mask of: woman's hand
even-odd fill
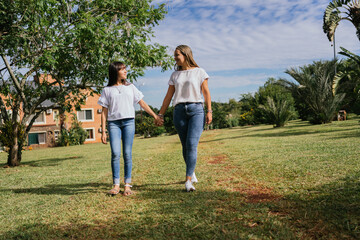
[[[164,119],[161,117],[157,115],[155,118],[154,122],[156,126],[162,126],[164,122]]]
[[[102,131],[102,133],[101,140],[103,144],[107,144],[107,135],[105,131]]]
[[[212,120],[212,112],[207,112],[206,117],[206,124],[209,124],[207,125],[211,124]]]

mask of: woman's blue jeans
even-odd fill
[[[181,142],[182,143],[183,157],[185,161],[186,165],[186,176],[191,177],[195,169],[197,160],[197,148],[201,135],[203,131],[205,120],[205,116],[203,107],[202,103],[181,103],[176,105],[174,110],[173,117],[173,121]]]
[[[120,167],[121,145],[122,141],[122,146],[124,162],[124,183],[131,183],[132,159],[132,147],[134,138],[135,130],[135,122],[133,118],[130,119],[124,119],[112,121],[108,121],[108,126],[110,142],[111,150],[111,163],[113,179],[113,184],[120,184]]]

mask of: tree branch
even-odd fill
[[[24,105],[27,105],[27,101],[25,96],[22,90],[23,90],[20,85],[14,74],[10,65],[6,57],[2,55],[1,56],[3,60],[6,65],[7,69],[8,70],[12,80],[13,80],[15,87],[20,95],[24,103]]]

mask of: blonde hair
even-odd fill
[[[180,51],[183,56],[184,54],[185,60],[185,61],[189,67],[199,67],[195,61],[193,57],[192,51],[190,47],[186,45],[180,45],[176,47],[175,51],[178,50]],[[179,66],[175,64],[175,70],[182,70],[181,66]]]

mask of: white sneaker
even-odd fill
[[[185,187],[187,192],[194,191],[195,191],[195,187],[193,186],[191,181],[189,180],[187,180],[185,184]]]
[[[198,181],[196,177],[195,172],[194,172],[192,176],[191,181],[193,183],[197,183]]]

